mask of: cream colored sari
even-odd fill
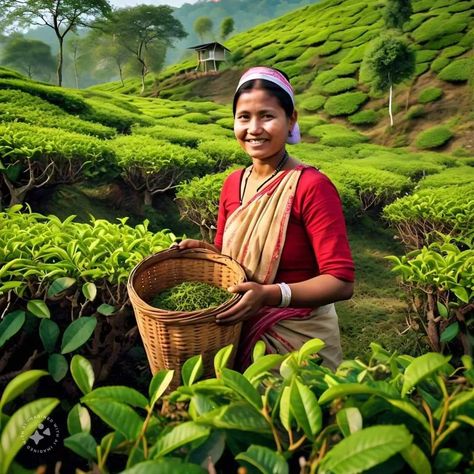
[[[238,261],[244,268],[250,280],[263,284],[273,284],[280,261],[282,251],[286,238],[286,233],[298,181],[305,166],[300,165],[293,169],[281,172],[249,201],[238,208],[229,216],[224,230],[222,252]],[[325,341],[326,346],[320,353],[324,364],[334,370],[342,360],[342,354],[337,316],[333,303],[316,308],[290,308],[264,307],[250,320],[246,322],[242,332],[243,336],[239,350],[243,367],[250,363],[250,353],[255,343],[260,339],[265,341],[268,353],[285,353],[298,349],[303,343],[312,338],[319,338]]]

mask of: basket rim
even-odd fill
[[[141,260],[131,271],[127,283],[127,290],[129,294],[133,294],[133,297],[139,301],[141,308],[151,313],[153,313],[148,315],[153,318],[166,319],[170,322],[174,320],[181,321],[181,324],[196,322],[200,316],[207,318],[233,305],[242,298],[242,294],[234,294],[230,298],[220,305],[196,310],[191,312],[173,311],[161,309],[150,305],[139,296],[134,287],[134,279],[142,267],[150,265],[158,258],[165,260],[169,258],[191,258],[192,255],[200,255],[204,260],[206,256],[220,257],[219,258],[233,263],[241,275],[243,283],[248,280],[244,269],[236,260],[229,256],[203,248],[195,248],[178,250],[174,248],[168,248],[153,254]]]

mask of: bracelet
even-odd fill
[[[281,301],[278,307],[287,307],[290,305],[291,301],[291,297],[292,295],[290,287],[285,283],[277,283],[280,289],[281,293]]]

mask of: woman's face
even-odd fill
[[[253,158],[266,160],[279,157],[285,145],[289,132],[292,128],[296,120],[296,112],[293,112],[292,117],[288,118],[284,110],[281,106],[277,98],[271,95],[263,89],[252,89],[241,94],[237,102],[234,123],[234,132],[237,139],[242,148]]]

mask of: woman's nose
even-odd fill
[[[261,133],[263,129],[261,123],[261,121],[257,118],[253,118],[255,119],[251,119],[248,124],[248,133],[253,134],[257,134]]]

